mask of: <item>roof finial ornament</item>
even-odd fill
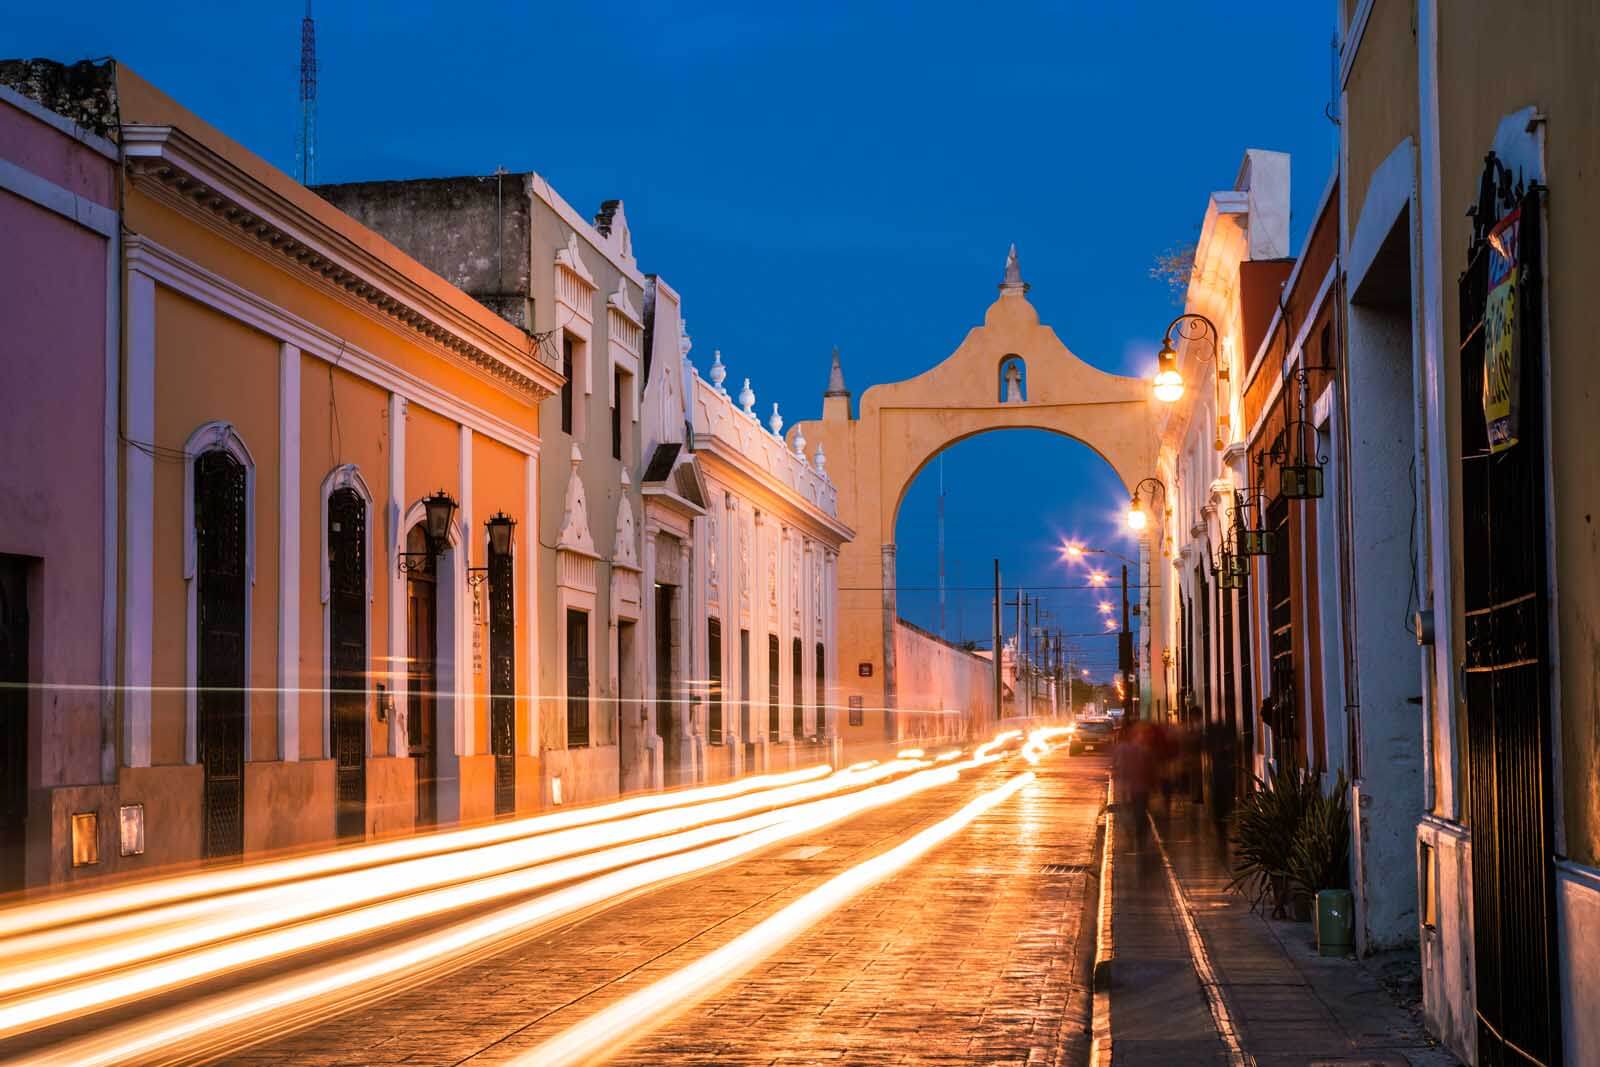
[[[1014,242],[1010,246],[1006,261],[1003,280],[999,287],[1002,294],[1025,294],[1032,287],[1022,279],[1016,246]]]
[[[838,345],[834,345],[832,349],[832,359],[827,388],[824,397],[841,396],[849,397],[850,393],[845,385]]]

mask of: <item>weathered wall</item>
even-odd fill
[[[899,618],[895,626],[895,643],[899,688],[898,706],[903,724],[902,738],[968,738],[981,734],[985,726],[996,721],[993,694],[993,666],[989,660],[958,648]]]

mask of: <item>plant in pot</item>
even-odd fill
[[[1343,955],[1352,948],[1352,898],[1349,887],[1350,820],[1347,782],[1341,770],[1330,795],[1316,793],[1304,813],[1291,849],[1288,874],[1294,891],[1307,899],[1315,899],[1315,937],[1322,955]]]
[[[1252,911],[1271,897],[1274,918],[1286,918],[1292,895],[1290,865],[1297,834],[1306,809],[1319,796],[1315,781],[1292,767],[1281,767],[1268,782],[1256,778],[1256,789],[1241,801],[1234,813],[1231,838],[1235,875],[1228,888],[1251,897]]]

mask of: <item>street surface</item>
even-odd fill
[[[288,862],[328,865],[364,857],[354,870],[281,867],[265,885],[217,885],[218,871],[192,876],[207,895],[148,901],[140,910],[116,912],[106,896],[78,900],[92,914],[58,926],[24,908],[0,914],[0,934],[22,950],[0,967],[0,1058],[61,1064],[190,1062],[352,1064],[615,1062],[634,1063],[1078,1063],[1087,1050],[1097,824],[1105,792],[1106,760],[1033,750],[1031,763],[1015,740],[990,753],[948,750],[824,776],[822,769],[633,802],[660,810],[567,809],[540,832],[500,841],[513,823]],[[260,880],[248,866],[226,877]]]

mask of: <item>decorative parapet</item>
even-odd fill
[[[753,412],[753,396],[744,410],[722,389],[702,379],[691,367],[690,417],[697,449],[716,442],[741,456],[752,466],[832,518],[837,518],[837,490],[822,468],[805,457],[803,446],[792,448],[780,436],[765,429]],[[719,352],[717,366],[721,365]]]
[[[643,330],[643,319],[632,303],[628,293],[626,278],[619,278],[617,290],[609,296],[607,301],[609,342],[637,361],[642,348]]]
[[[555,295],[558,306],[581,318],[584,323],[591,323],[593,318],[593,299],[597,286],[594,276],[582,259],[579,239],[575,231],[569,234],[568,244],[558,251],[555,257],[556,275]]]

